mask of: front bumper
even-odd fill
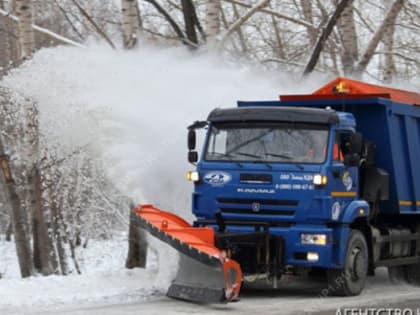
[[[345,236],[346,227],[330,228],[324,225],[317,225],[298,224],[290,226],[272,226],[268,225],[266,229],[270,237],[282,238],[282,247],[281,252],[283,256],[282,261],[285,266],[308,267],[333,268],[341,268],[343,259],[341,247],[346,243],[342,241]],[[327,244],[325,245],[301,244],[301,234],[325,234],[327,238]],[[256,223],[248,225],[244,225],[242,221],[240,225],[231,224],[228,220],[226,223],[226,230],[232,233],[252,233],[256,231],[255,226]],[[308,260],[308,253],[318,254],[318,260]],[[217,225],[211,225],[217,230]]]

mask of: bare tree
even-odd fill
[[[233,33],[253,15],[260,10],[266,6],[267,6],[270,0],[260,0],[255,6],[251,8],[228,28],[218,44],[218,48],[221,49],[224,45],[226,41],[232,33]]]
[[[302,0],[300,0],[300,4],[302,8],[303,13],[305,20],[309,22],[311,24],[313,24],[313,16],[312,1]],[[311,47],[315,45],[317,38],[317,34],[316,30],[312,29],[308,29],[308,33]]]
[[[197,46],[198,44],[198,39],[196,29],[196,16],[195,7],[192,1],[190,0],[181,0],[183,14],[185,26],[185,30],[186,36],[188,40],[192,45],[193,46]]]
[[[116,47],[110,38],[106,33],[95,21],[88,13],[78,2],[77,0],[71,0],[72,2],[77,8],[82,15],[93,27],[97,34],[103,38],[114,50]]]
[[[136,46],[138,42],[139,22],[139,17],[138,0],[121,0],[122,6],[122,25],[124,45],[125,49],[130,49]]]
[[[138,219],[136,215],[133,210],[135,205],[131,204],[130,209],[129,236],[128,234],[129,242],[129,249],[126,261],[126,268],[130,269],[138,267],[141,268],[145,268],[147,259],[147,247],[146,234],[143,229],[141,229],[138,223]]]
[[[341,57],[344,75],[350,75],[353,73],[355,64],[358,58],[358,45],[356,28],[354,16],[354,4],[351,2],[343,12],[337,24],[342,44],[341,51]]]
[[[364,72],[374,54],[377,47],[379,43],[384,36],[386,32],[386,30],[394,25],[397,17],[403,7],[405,0],[395,0],[378,29],[376,31],[364,52],[355,69],[355,74],[359,76]]]
[[[18,258],[20,270],[22,277],[28,277],[34,275],[34,270],[32,260],[32,253],[30,245],[30,239],[27,213],[25,213],[25,202],[21,195],[24,183],[20,175],[16,170],[18,162],[13,164],[10,160],[10,156],[6,153],[10,145],[18,146],[21,138],[15,137],[23,135],[21,131],[15,131],[20,126],[15,126],[14,117],[19,116],[19,112],[22,108],[13,108],[11,105],[11,91],[0,87],[0,114],[2,130],[0,138],[0,159],[2,174],[2,178],[9,202],[11,211],[11,215],[15,240],[16,250]],[[10,144],[6,144],[5,133],[9,136],[7,140]]]
[[[7,19],[1,16],[0,17],[0,69],[2,69],[7,66],[11,58],[9,44],[10,44],[9,37],[11,36],[10,31],[7,24]],[[5,11],[4,0],[0,0],[0,9]],[[1,70],[0,72],[0,78],[1,76]]]
[[[206,10],[206,22],[207,34],[209,42],[213,42],[220,31],[220,15],[221,5],[220,0],[209,0],[207,1]]]
[[[389,25],[386,30],[383,38],[384,50],[384,57],[383,74],[383,78],[382,78],[385,83],[391,83],[392,79],[396,72],[396,67],[394,59],[394,43],[395,23],[391,24],[393,25]],[[385,1],[385,10],[389,10],[391,2],[389,1]]]
[[[188,39],[186,37],[181,28],[174,19],[168,12],[165,8],[160,5],[156,0],[144,0],[147,2],[151,3],[160,14],[164,17],[178,37],[184,44],[188,45],[189,43]]]
[[[312,54],[304,71],[303,74],[306,75],[312,72],[316,65],[319,59],[321,53],[327,40],[341,15],[346,8],[354,0],[341,0],[337,5],[335,10],[333,14],[330,18],[327,24],[320,35],[316,44],[313,50]]]
[[[19,19],[19,38],[21,46],[21,57],[25,58],[29,56],[34,52],[35,48],[35,41],[34,34],[32,26],[33,22],[33,13],[32,0],[15,0],[16,6],[16,14]]]

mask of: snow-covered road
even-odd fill
[[[233,314],[262,314],[266,315],[273,314],[300,314],[334,310],[345,307],[385,307],[396,305],[402,307],[408,305],[420,308],[420,288],[416,288],[406,285],[390,285],[385,270],[379,270],[378,275],[370,279],[366,289],[361,296],[349,298],[320,298],[319,293],[323,288],[323,283],[305,280],[289,282],[285,287],[278,290],[246,290],[242,292],[241,301],[225,305],[199,305],[170,299],[162,295],[157,295],[146,297],[140,301],[133,301],[122,303],[85,304],[81,305],[76,304],[44,307],[19,308],[0,310],[0,314],[66,314],[71,315],[94,314],[108,315],[137,314],[219,314],[226,312]]]

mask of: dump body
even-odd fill
[[[420,106],[411,104],[403,104],[384,97],[347,97],[346,96],[331,98],[321,95],[312,96],[285,96],[283,101],[277,103],[278,106],[317,107],[323,108],[327,107],[353,114],[357,123],[357,131],[362,132],[363,138],[374,143],[376,147],[376,165],[390,173],[390,196],[388,200],[382,202],[381,208],[384,213],[420,214],[420,175],[420,165],[419,161],[420,155]],[[254,106],[259,103],[240,103],[241,106],[248,105]]]

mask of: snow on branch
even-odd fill
[[[318,28],[312,24],[303,20],[295,18],[292,17],[267,8],[262,8],[258,11],[271,15],[280,19],[283,19],[296,24],[301,25],[305,27],[309,30],[318,31]],[[223,1],[238,5],[247,8],[252,8],[252,5],[247,4],[237,0],[223,0]]]
[[[69,45],[82,48],[82,47],[85,47],[81,44],[72,40],[55,33],[47,29],[41,27],[34,24],[32,24],[32,28],[39,33],[43,34],[63,44]],[[20,19],[4,10],[0,9],[0,15],[1,15],[13,21],[18,22],[20,21],[18,20]]]
[[[253,7],[249,10],[230,26],[225,33],[218,44],[218,49],[221,49],[231,34],[237,30],[240,26],[246,22],[249,18],[268,4],[270,0],[261,0]]]

